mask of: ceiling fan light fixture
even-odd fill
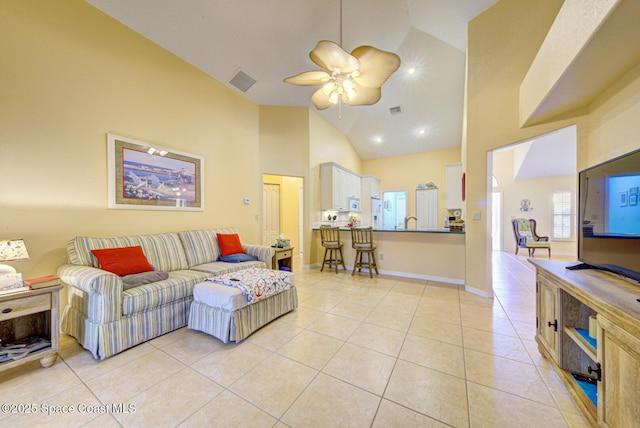
[[[333,80],[331,81],[330,81],[323,86],[323,92],[325,95],[329,95],[335,90],[336,86],[335,82]]]
[[[330,72],[322,71],[313,71],[305,72],[284,79],[285,83],[304,86],[323,85],[311,96],[311,101],[318,110],[324,110],[332,105],[344,103],[351,106],[373,105],[381,99],[381,87],[400,66],[401,62],[400,57],[394,53],[381,50],[371,46],[360,46],[356,48],[349,54],[339,45],[331,41],[323,40],[318,42],[314,48],[309,54],[309,58],[318,66]],[[340,15],[341,31],[340,40],[342,44],[342,3],[341,1]]]

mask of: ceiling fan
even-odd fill
[[[381,87],[399,67],[401,62],[398,55],[366,45],[355,48],[350,54],[342,48],[342,0],[340,0],[340,45],[326,40],[319,41],[315,47],[309,54],[310,59],[318,66],[329,71],[307,71],[284,79],[285,83],[304,86],[310,86],[323,85],[311,97],[311,101],[318,110],[324,110],[336,104],[341,103],[352,106],[369,105],[377,103],[381,97]]]

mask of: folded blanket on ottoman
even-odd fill
[[[248,268],[240,271],[205,279],[208,281],[228,286],[232,286],[240,290],[246,297],[250,304],[277,294],[290,288],[293,282],[293,275],[288,272],[276,270],[256,268]]]

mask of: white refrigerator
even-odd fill
[[[371,198],[371,226],[375,229],[383,229],[382,208],[382,201],[377,198]]]

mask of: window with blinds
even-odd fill
[[[573,199],[573,193],[570,191],[553,191],[553,222],[552,239],[571,239],[574,237],[573,230],[574,208]]]

